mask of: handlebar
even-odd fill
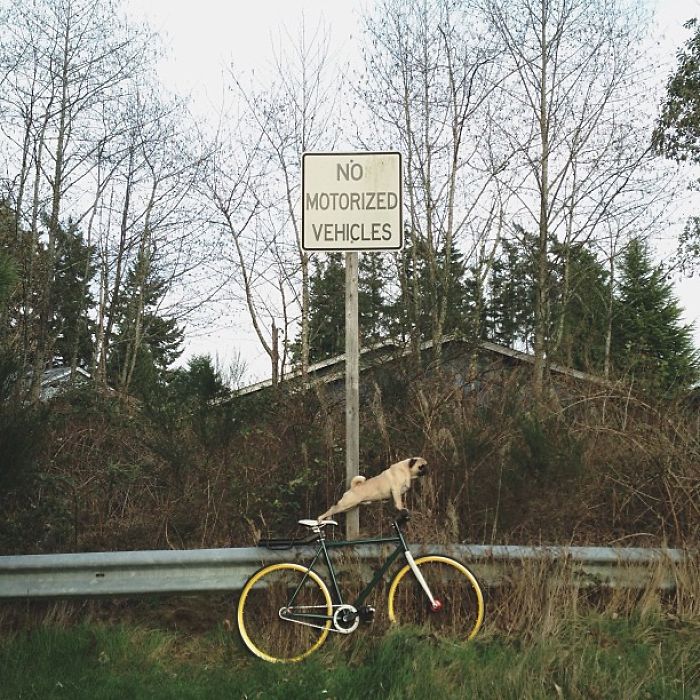
[[[400,526],[404,524],[409,521],[411,517],[411,512],[407,509],[403,509],[400,513],[394,520],[395,526]]]

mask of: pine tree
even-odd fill
[[[0,203],[0,332],[0,340],[9,334],[9,303],[18,281],[18,272],[14,252],[11,246],[15,223],[11,212],[1,200]]]
[[[342,253],[329,253],[325,258],[315,259],[310,281],[309,328],[309,361],[313,363],[344,353],[345,347],[345,298],[344,294],[345,280],[345,271]]]
[[[592,253],[580,243],[566,249],[560,245],[554,245],[552,249],[557,256],[554,268],[554,280],[551,298],[551,345],[550,359],[573,368],[596,373],[602,372],[605,358],[606,323],[609,292],[608,273]]]
[[[182,353],[184,331],[179,327],[176,319],[164,316],[159,308],[167,291],[167,282],[150,268],[144,272],[143,261],[137,261],[127,275],[123,290],[120,296],[121,302],[116,310],[116,332],[110,345],[109,370],[109,381],[114,385],[139,395],[147,394],[164,381],[168,369]]]
[[[421,340],[433,340],[434,314],[439,304],[444,304],[446,311],[442,335],[460,334],[469,335],[474,327],[474,312],[476,307],[475,286],[468,277],[464,256],[453,248],[448,259],[444,247],[436,253],[434,262],[437,285],[431,283],[424,245],[420,240],[413,240],[407,235],[407,244],[398,257],[404,285],[397,299],[387,307],[389,333],[393,337],[404,339],[410,334],[411,329],[416,329]]]
[[[582,244],[567,246],[552,239],[549,245],[551,256],[548,266],[545,345],[549,361],[583,370],[596,372],[602,370],[604,364],[608,289],[608,274],[594,255]],[[506,346],[531,348],[534,340],[535,299],[537,282],[536,257],[535,251],[536,237],[517,226],[517,238],[502,242],[502,254],[493,262],[485,316],[486,338]]]
[[[534,332],[534,317],[536,268],[535,247],[537,238],[520,227],[515,227],[519,237],[511,241],[507,240],[502,243],[502,253],[493,263],[490,282],[490,297],[487,304],[486,315],[486,335],[490,340],[508,347],[531,346]]]
[[[382,254],[374,252],[366,252],[359,255],[358,280],[358,313],[361,338],[363,344],[374,344],[380,342],[387,334],[387,305],[384,291],[387,285],[387,273]]]
[[[21,356],[21,363],[29,352],[25,346],[29,334],[24,332],[22,295],[27,284],[26,275],[22,273],[28,245],[29,236],[18,224],[14,211],[6,200],[0,199],[0,346],[12,346],[15,352]]]
[[[17,280],[17,273],[13,261],[4,251],[0,250],[0,318],[4,318],[4,307],[11,295]]]
[[[210,355],[197,355],[189,358],[186,368],[179,368],[173,372],[170,382],[170,387],[180,400],[184,402],[193,402],[202,406],[206,405],[211,401],[226,395],[227,389],[219,371],[215,366]]]
[[[345,269],[343,253],[329,253],[323,258],[315,259],[310,280],[310,310],[309,314],[310,362],[312,363],[343,354],[345,350]],[[385,274],[380,254],[372,253],[362,253],[359,258],[358,279],[358,317],[361,341],[361,345],[373,344],[381,341],[386,335],[386,304],[384,296]],[[300,345],[298,339],[292,348],[292,357],[296,362],[299,358]]]
[[[618,372],[629,376],[648,390],[668,393],[685,389],[698,379],[700,366],[698,355],[692,344],[692,326],[681,322],[682,311],[662,268],[654,267],[648,247],[641,240],[632,240],[622,262],[615,314],[615,327],[613,341],[613,360]]]
[[[689,161],[695,164],[700,163],[700,25],[697,19],[693,19],[683,25],[694,32],[678,53],[678,67],[668,82],[666,97],[652,139],[652,144],[658,153],[677,162]],[[700,219],[696,216],[689,219],[679,240],[678,257],[682,269],[692,271],[700,261]]]
[[[57,236],[54,287],[56,298],[51,325],[52,332],[56,338],[54,346],[54,361],[64,366],[89,366],[94,352],[94,323],[90,317],[90,312],[95,306],[95,301],[90,288],[90,283],[97,269],[93,262],[94,248],[85,244],[79,231],[69,224],[66,228],[60,227]]]
[[[467,271],[464,256],[456,250],[452,249],[449,258],[449,266],[448,275],[443,275],[447,269],[447,256],[444,248],[438,252],[437,258],[438,276],[440,281],[434,293],[431,288],[424,268],[422,278],[422,288],[429,293],[432,303],[437,303],[437,298],[444,298],[446,302],[446,313],[443,331],[445,335],[458,334],[466,335],[470,333],[473,320],[473,314],[475,307],[474,291],[467,279]],[[428,319],[425,307],[421,325],[427,337],[429,330]]]

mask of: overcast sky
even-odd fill
[[[295,37],[302,18],[308,27],[314,28],[322,18],[329,27],[332,51],[343,61],[356,57],[360,41],[359,18],[363,8],[372,0],[261,0],[243,3],[219,0],[128,0],[127,5],[134,18],[144,17],[161,36],[169,54],[162,62],[161,78],[171,89],[190,95],[195,109],[200,114],[217,114],[223,98],[223,71],[232,63],[241,71],[267,72],[272,60],[272,45],[288,34]],[[248,380],[269,377],[269,361],[246,323],[246,315],[241,315],[239,321],[226,321],[188,338],[185,357],[206,352],[219,357],[224,366],[229,363],[234,351],[239,350],[248,367]],[[657,10],[651,50],[657,53],[665,77],[675,66],[675,53],[689,34],[682,26],[688,19],[700,15],[700,0],[649,0],[649,5]],[[676,291],[685,310],[687,322],[695,322],[696,347],[700,347],[700,278],[676,280]]]
[[[170,85],[186,92],[191,91],[200,99],[206,91],[215,103],[220,98],[221,70],[232,61],[242,69],[253,68],[264,70],[271,58],[271,42],[288,33],[294,36],[303,17],[308,26],[315,26],[321,18],[327,21],[331,34],[333,48],[341,54],[352,54],[360,43],[359,18],[364,7],[372,4],[372,0],[261,0],[244,3],[221,0],[127,0],[127,6],[135,15],[147,18],[152,27],[159,32],[170,52],[170,57],[164,64],[163,78]],[[646,0],[649,7],[655,8],[657,20],[655,36],[668,58],[669,66],[673,64],[675,51],[687,33],[682,27],[684,22],[700,13],[700,0]]]

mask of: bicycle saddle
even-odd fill
[[[328,519],[319,521],[312,519],[304,519],[297,521],[302,525],[310,528],[314,528],[316,527],[320,528],[326,525],[339,525],[336,521]]]

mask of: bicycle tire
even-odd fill
[[[433,610],[431,604],[408,564],[401,569],[392,580],[388,595],[388,614],[391,623],[406,624],[429,628],[432,632],[471,640],[480,630],[484,617],[484,603],[482,591],[475,577],[461,562],[442,555],[427,555],[414,560],[434,597],[440,604],[440,610]]]
[[[332,600],[327,587],[321,578],[313,571],[302,565],[291,563],[279,563],[263,567],[251,576],[243,587],[237,606],[237,624],[242,641],[251,652],[260,658],[272,663],[291,663],[300,661],[315,651],[325,642],[331,626]],[[280,609],[285,606],[303,580],[304,584],[294,602],[296,606],[318,609],[318,614],[327,618],[319,621],[319,627],[313,627],[280,618]]]

